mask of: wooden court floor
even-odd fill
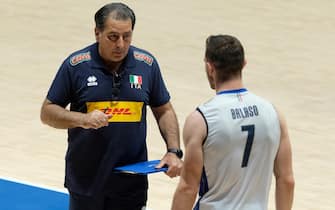
[[[335,115],[333,109],[335,102],[334,86],[335,18],[335,2],[330,0],[318,0],[272,1],[258,0],[244,1],[240,0],[232,1],[214,0],[210,1],[172,0],[168,1],[130,0],[125,2],[134,9],[137,19],[133,40],[134,45],[148,50],[154,54],[158,60],[171,95],[181,128],[188,113],[194,110],[196,106],[213,96],[214,92],[210,90],[205,77],[203,59],[205,38],[210,34],[231,34],[237,36],[245,46],[248,65],[244,70],[245,86],[251,91],[269,99],[285,113],[289,127],[294,155],[294,167],[296,182],[294,210],[334,210],[335,178],[334,156],[335,146]],[[41,124],[39,117],[39,110],[51,82],[61,62],[72,52],[94,42],[93,25],[94,12],[109,1],[65,1],[1,0],[0,11],[1,32],[0,39],[0,177],[9,177],[58,189],[63,189],[64,159],[66,148],[66,131],[54,129]],[[179,179],[171,179],[163,174],[152,174],[150,178],[150,185],[148,206],[153,209],[169,209],[173,193]],[[150,159],[160,158],[165,152],[164,145],[152,115],[149,110],[148,121],[148,142]],[[274,210],[273,187],[269,202],[269,209]]]

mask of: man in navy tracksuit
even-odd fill
[[[167,175],[171,177],[179,176],[182,164],[179,137],[179,129],[177,119],[173,108],[170,102],[170,96],[164,83],[157,60],[147,51],[131,46],[132,35],[135,23],[135,14],[129,7],[121,3],[114,3],[106,5],[96,12],[95,17],[96,26],[95,33],[97,42],[70,55],[63,63],[57,73],[41,109],[41,120],[52,127],[68,129],[68,148],[66,158],[66,168],[65,185],[68,189],[70,194],[70,210],[107,210],[111,209],[130,210],[142,209],[146,204],[148,183],[147,176],[116,173],[112,171],[114,167],[147,160],[146,133],[146,106],[150,105],[168,149],[158,166],[169,165]],[[70,110],[65,108],[70,104]]]

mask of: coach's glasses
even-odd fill
[[[112,94],[113,100],[115,100],[119,99],[120,90],[121,86],[121,75],[120,75],[116,73],[112,74],[113,81]]]

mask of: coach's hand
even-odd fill
[[[83,122],[83,126],[82,127],[86,129],[90,129],[92,128],[94,129],[98,129],[102,127],[108,126],[109,122],[108,121],[112,116],[112,114],[106,114],[103,112],[99,110],[93,110],[93,111],[88,113],[84,115]]]
[[[170,178],[173,178],[180,175],[183,164],[183,161],[180,159],[173,153],[167,152],[169,153],[166,153],[160,162],[156,167],[157,168],[161,168],[167,165],[168,167],[168,169],[166,173]]]

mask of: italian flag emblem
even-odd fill
[[[141,89],[142,81],[142,76],[136,75],[131,75],[129,76],[129,80],[131,87],[132,88]]]

